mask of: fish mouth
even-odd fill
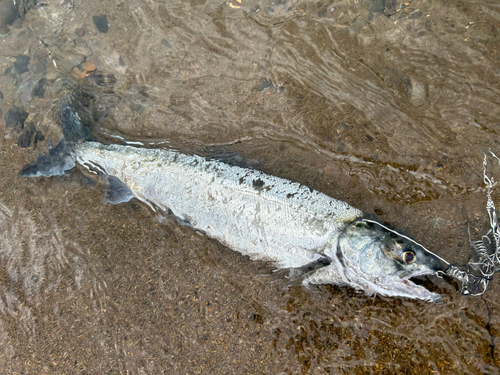
[[[409,277],[405,277],[395,281],[399,284],[399,288],[405,290],[407,294],[406,296],[410,298],[423,300],[431,302],[438,302],[442,297],[438,294],[430,291],[423,286],[419,285],[415,283]],[[419,276],[417,275],[412,275],[411,277]]]
[[[441,296],[438,294],[430,291],[424,287],[413,282],[410,278],[417,275],[411,275],[406,275],[403,277],[390,277],[378,279],[370,281],[365,289],[371,293],[383,295],[389,297],[397,297],[417,300],[421,300],[434,303],[441,301]]]

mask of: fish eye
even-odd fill
[[[416,258],[416,256],[414,252],[412,251],[405,251],[402,255],[402,257],[405,263],[410,264],[414,262]]]

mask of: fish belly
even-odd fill
[[[335,243],[345,225],[361,216],[362,212],[343,202],[299,184],[254,170],[228,165],[220,161],[210,160],[194,155],[187,155],[169,150],[145,149],[119,145],[104,145],[94,142],[84,142],[75,149],[76,161],[91,171],[99,171],[105,176],[113,176],[127,186],[135,197],[152,207],[170,211],[182,222],[204,233],[236,251],[253,259],[270,261],[280,268],[301,267],[324,256],[335,257],[336,246],[325,245]]]

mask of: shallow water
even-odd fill
[[[498,155],[500,105],[500,7],[493,1],[266,1],[109,1],[63,2],[51,0],[17,20],[1,18],[4,35],[0,39],[1,140],[0,145],[0,362],[8,373],[215,373],[337,374],[342,373],[498,373],[499,287],[496,279],[482,298],[469,298],[459,295],[454,284],[435,278],[424,279],[426,286],[443,294],[443,304],[365,296],[350,289],[331,286],[284,288],[287,273],[244,257],[174,222],[158,223],[151,212],[136,202],[114,206],[102,204],[103,186],[77,170],[61,178],[20,179],[18,171],[47,148],[47,139],[58,140],[59,133],[50,113],[60,98],[79,84],[98,98],[87,105],[95,121],[95,135],[102,141],[130,140],[197,153],[235,152],[268,173],[300,182],[379,217],[451,262],[466,263],[469,255],[467,224],[476,240],[488,229],[482,173],[482,152],[490,146]],[[13,106],[29,115],[22,126],[10,122]]]

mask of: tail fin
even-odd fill
[[[66,170],[72,169],[75,165],[75,161],[65,140],[62,138],[54,148],[50,149],[48,153],[39,157],[37,160],[25,166],[18,174],[22,177],[37,177],[42,175],[46,177],[63,175]]]
[[[46,177],[63,175],[65,171],[72,169],[75,165],[75,160],[72,151],[79,142],[92,140],[89,127],[84,125],[78,113],[74,110],[70,104],[74,99],[73,95],[60,99],[59,104],[53,112],[55,121],[60,125],[63,135],[56,146],[50,150],[47,154],[40,156],[37,160],[26,166],[20,171],[19,175],[23,177],[31,177],[44,176]]]

